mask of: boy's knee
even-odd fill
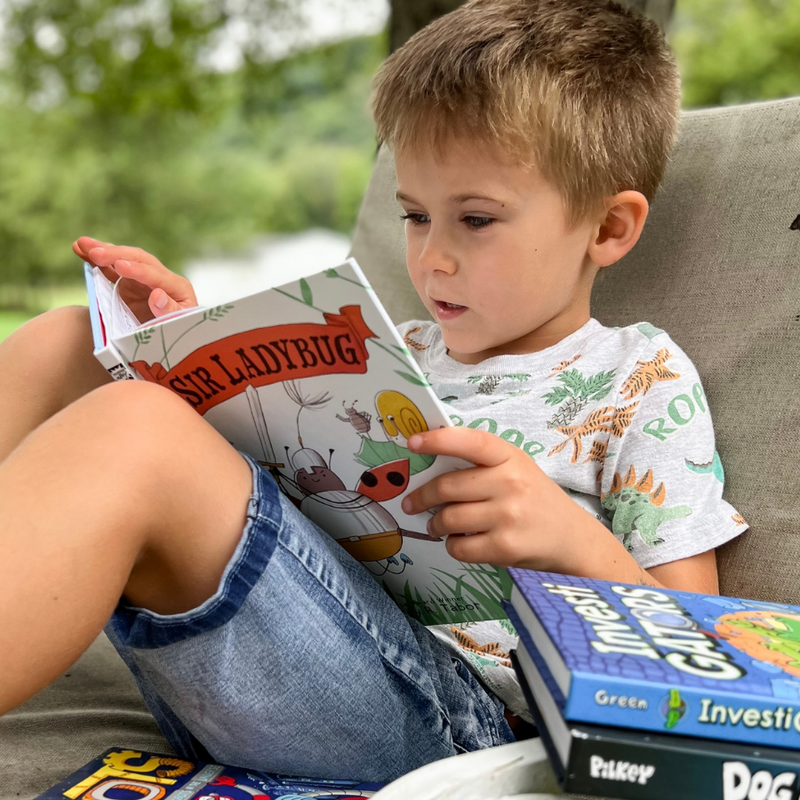
[[[88,413],[100,423],[106,422],[117,427],[119,435],[138,440],[143,439],[147,440],[164,435],[177,434],[186,427],[196,425],[200,417],[186,402],[167,389],[149,382],[125,380],[113,382],[99,388],[85,401],[90,408]]]
[[[28,321],[13,333],[9,339],[13,338],[19,342],[58,350],[71,349],[77,347],[88,348],[91,353],[92,341],[91,324],[88,307],[78,306],[66,306],[45,312]]]

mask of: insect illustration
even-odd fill
[[[339,420],[350,423],[359,435],[365,435],[369,433],[371,426],[371,415],[366,412],[360,412],[355,409],[355,400],[352,407],[347,407],[345,401],[341,401],[347,416],[343,417],[337,413],[336,416]]]
[[[400,459],[363,471],[354,490],[348,490],[342,481],[331,468],[332,451],[327,462],[316,450],[304,447],[290,455],[286,446],[286,459],[293,471],[293,477],[288,482],[304,495],[299,505],[300,511],[325,531],[357,560],[363,563],[373,574],[400,573],[413,562],[401,552],[403,537],[432,541],[428,535],[401,528],[390,512],[379,503],[397,497],[407,488],[409,480],[409,459]],[[378,572],[366,564],[377,563]],[[399,553],[400,563],[395,557]]]
[[[285,445],[285,459],[277,459],[272,444],[261,404],[255,389],[250,388],[246,392],[254,425],[265,457],[260,462],[270,470],[282,490],[304,515],[324,530],[348,552],[374,574],[401,573],[414,562],[401,552],[404,537],[433,541],[429,535],[402,529],[393,516],[381,503],[399,497],[408,487],[411,471],[409,458],[401,457],[371,466],[361,474],[354,489],[348,489],[332,467],[333,449],[329,450],[327,460],[317,451],[305,445],[300,430],[300,414],[304,409],[319,410],[331,399],[327,392],[316,396],[305,395],[298,383],[288,382],[283,385],[286,393],[299,407],[296,417],[298,449],[290,455],[290,448]],[[350,409],[343,403],[348,416],[346,420],[355,426],[364,423],[362,413],[355,410],[355,402]]]

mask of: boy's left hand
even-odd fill
[[[611,535],[605,526],[577,504],[539,468],[530,456],[513,445],[488,432],[459,427],[434,430],[412,436],[408,441],[409,450],[418,453],[453,456],[473,462],[478,466],[439,475],[407,495],[402,504],[405,513],[416,514],[444,504],[429,523],[428,532],[433,537],[447,536],[446,548],[457,560],[577,574],[586,568],[583,556],[599,533],[604,538]]]

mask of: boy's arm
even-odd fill
[[[478,466],[438,476],[408,495],[403,502],[403,511],[414,514],[447,503],[430,521],[427,531],[435,537],[447,536],[447,551],[461,561],[521,567],[627,583],[638,583],[708,593],[717,593],[716,561],[713,550],[644,570],[606,526],[577,504],[522,451],[488,432],[464,428],[444,428],[412,436],[407,443],[412,452],[453,456],[472,461]]]

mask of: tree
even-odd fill
[[[684,107],[692,107],[737,103],[796,95],[800,89],[800,4],[795,0],[680,0],[673,31],[673,44],[683,77]]]

